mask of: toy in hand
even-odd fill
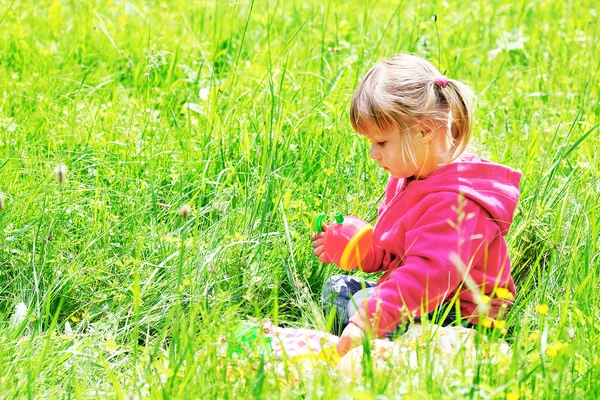
[[[330,224],[325,231],[323,245],[324,251],[331,261],[345,270],[351,270],[359,267],[367,254],[370,248],[372,241],[372,235],[373,227],[368,223],[359,218],[351,216],[344,217],[339,211],[334,214],[335,221]],[[326,215],[324,212],[316,217],[316,226],[317,232],[323,232],[323,221]]]

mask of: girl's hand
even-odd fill
[[[315,233],[311,236],[315,256],[322,262],[327,264],[333,262],[327,255],[324,251],[323,239],[327,229],[327,225],[323,224],[323,232],[319,232]]]
[[[356,347],[363,344],[364,333],[363,329],[351,322],[344,330],[337,344],[337,348],[338,354],[342,357],[351,350]]]

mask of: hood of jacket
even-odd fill
[[[513,220],[514,213],[519,196],[519,187],[522,174],[518,171],[506,166],[487,161],[471,154],[465,154],[455,162],[444,166],[440,168],[427,178],[422,180],[415,180],[410,183],[412,193],[416,195],[440,192],[456,192],[478,203],[490,214],[492,218],[499,226],[502,232],[506,234]]]

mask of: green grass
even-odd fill
[[[598,398],[600,377],[599,173],[598,143],[600,30],[596,3],[482,1],[459,5],[454,2],[300,1],[40,1],[0,0],[0,187],[7,203],[0,215],[0,398],[361,398],[397,398],[504,398],[517,392],[524,398]],[[360,78],[377,60],[407,50],[428,58],[450,77],[466,81],[480,94],[473,143],[483,156],[523,170],[522,198],[508,242],[520,291],[507,322],[513,353],[507,363],[476,365],[476,375],[450,384],[421,370],[422,380],[406,387],[407,378],[376,379],[372,374],[352,384],[326,372],[302,378],[299,384],[281,383],[272,370],[255,369],[261,356],[250,353],[238,358],[224,357],[218,347],[222,336],[236,342],[233,333],[247,317],[270,318],[280,325],[326,328],[318,303],[322,282],[337,270],[314,259],[309,238],[316,213],[337,211],[373,219],[387,176],[368,159],[367,144],[351,131],[347,112],[351,93]],[[27,318],[18,326],[9,323],[17,302],[28,305]],[[67,180],[60,185],[51,173],[58,163],[68,166]],[[189,219],[178,218],[177,211],[184,202],[194,209]],[[545,316],[535,310],[540,303],[550,306]]]

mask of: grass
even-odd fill
[[[0,213],[0,398],[394,398],[403,393],[407,398],[599,398],[600,284],[598,117],[600,111],[598,84],[599,10],[594,2],[474,2],[467,7],[439,2],[247,1],[238,2],[44,1],[0,1],[0,188],[5,195],[5,207]],[[479,94],[474,143],[481,155],[523,170],[522,200],[508,241],[520,292],[506,323],[513,352],[509,359],[497,364],[477,363],[474,375],[449,383],[427,371],[397,370],[400,377],[421,376],[407,387],[408,379],[367,376],[353,384],[321,371],[291,384],[260,368],[261,355],[251,351],[236,359],[220,352],[222,336],[235,344],[234,330],[249,317],[270,318],[280,325],[326,328],[318,303],[322,282],[337,270],[313,259],[309,238],[316,213],[333,211],[373,218],[387,177],[367,157],[367,144],[351,131],[347,113],[351,93],[361,76],[379,59],[406,50],[428,58],[450,77],[468,82]],[[27,317],[18,325],[9,322],[19,302],[27,304]],[[68,168],[67,179],[61,184],[51,174],[60,162]],[[192,206],[191,218],[181,219],[176,212],[184,202]]]

